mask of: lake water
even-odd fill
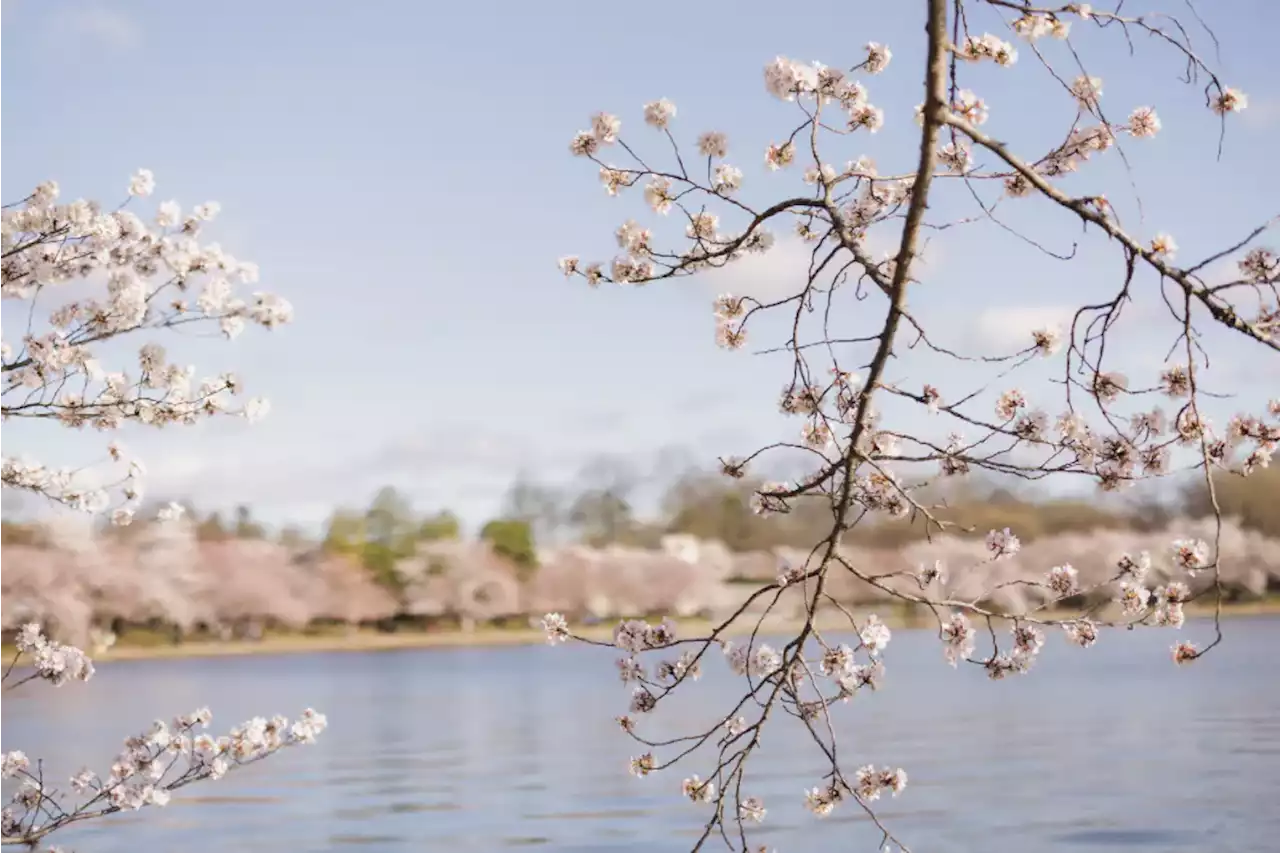
[[[105,773],[124,735],[207,703],[219,732],[254,714],[295,714],[309,704],[327,713],[331,726],[318,743],[185,790],[168,807],[121,815],[53,837],[78,853],[168,853],[350,851],[487,851],[526,847],[560,851],[685,851],[701,829],[701,808],[679,797],[683,776],[713,769],[705,760],[640,779],[627,775],[628,757],[639,750],[612,722],[629,701],[607,649],[541,646],[106,663],[88,685],[28,685],[4,700],[3,746],[46,758],[46,770],[64,778],[88,760]],[[864,763],[902,765],[911,781],[902,796],[880,803],[880,816],[918,853],[1215,851],[1221,853],[1275,852],[1280,844],[1280,619],[1238,618],[1227,621],[1225,643],[1204,660],[1177,670],[1167,655],[1176,634],[1163,630],[1104,633],[1097,647],[1080,651],[1055,634],[1028,676],[991,683],[978,667],[946,667],[936,637],[925,631],[896,631],[886,656],[888,675],[883,689],[839,707],[835,723],[849,771]],[[852,802],[821,820],[804,811],[803,790],[821,783],[821,757],[795,720],[778,717],[744,793],[762,796],[770,812],[751,840],[786,853],[834,849],[877,851],[878,837]],[[684,734],[732,706],[737,684],[717,658],[679,706],[661,709],[645,731]],[[1206,639],[1212,627],[1193,620],[1176,637]]]

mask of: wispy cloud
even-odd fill
[[[61,7],[52,19],[54,33],[57,37],[88,41],[102,45],[114,50],[128,50],[140,46],[143,32],[134,20],[119,10],[100,3],[87,2],[83,3],[69,3]]]
[[[994,307],[980,312],[972,325],[969,337],[971,345],[979,346],[983,352],[990,354],[1003,354],[1031,345],[1031,331],[1039,328],[1056,327],[1065,332],[1068,328],[1075,309],[1065,305],[1024,305]]]
[[[1240,115],[1241,119],[1249,125],[1260,128],[1269,128],[1280,124],[1280,96],[1270,95],[1254,96],[1250,98],[1249,106]]]
[[[1205,284],[1211,287],[1241,280],[1239,264],[1241,252],[1235,255],[1222,258],[1210,264],[1197,274]]]
[[[620,459],[636,472],[643,487],[658,487],[690,464],[708,464],[720,453],[757,440],[734,429],[692,430],[684,435],[653,435],[646,441],[630,429],[590,429],[551,433],[460,421],[433,425],[381,442],[340,449],[326,455],[317,447],[290,453],[231,455],[202,452],[147,458],[147,491],[151,498],[189,500],[202,509],[223,508],[247,501],[269,520],[294,521],[314,526],[337,505],[362,506],[381,486],[396,486],[423,509],[445,505],[476,522],[498,509],[503,495],[520,472],[552,485],[573,482],[590,460],[606,457]]]
[[[784,238],[779,240],[771,250],[763,254],[745,256],[740,260],[721,268],[704,272],[701,277],[705,285],[716,292],[726,292],[767,302],[787,297],[802,291],[809,266],[812,248],[798,239]]]
[[[802,290],[808,275],[813,254],[813,245],[793,237],[780,237],[771,250],[761,255],[748,255],[736,262],[724,267],[702,273],[700,277],[706,286],[717,293],[726,292],[767,302],[792,296]],[[898,246],[896,240],[876,232],[867,239],[866,252],[875,260],[885,259],[896,253]],[[941,253],[937,242],[928,242],[921,250],[913,270],[919,268],[919,276],[939,267]],[[824,284],[830,281],[830,274],[824,272]],[[820,258],[831,250],[828,242]]]

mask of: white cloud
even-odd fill
[[[1260,96],[1250,96],[1249,106],[1240,115],[1241,120],[1252,126],[1260,128],[1268,128],[1280,123],[1280,97],[1266,95]]]
[[[812,248],[799,239],[783,238],[778,240],[771,250],[763,254],[746,255],[742,259],[724,267],[707,271],[702,274],[703,281],[717,293],[724,292],[753,298],[765,302],[785,298],[801,291],[807,276]]]
[[[392,485],[404,492],[422,509],[447,505],[473,522],[496,510],[516,474],[523,471],[551,485],[573,481],[587,462],[600,457],[622,458],[647,483],[666,480],[683,467],[686,456],[703,463],[745,441],[735,430],[693,430],[685,434],[640,436],[629,424],[613,429],[520,430],[474,422],[434,424],[385,441],[354,442],[341,448],[299,447],[283,452],[227,453],[212,446],[146,457],[148,498],[190,500],[202,510],[223,509],[249,502],[262,517],[318,524],[335,505],[363,506],[380,486]]]
[[[926,282],[930,274],[939,268],[942,256],[941,242],[933,235],[927,232],[922,234],[917,253],[916,259],[911,268],[915,278]],[[896,256],[900,246],[900,235],[895,234],[891,237],[883,231],[876,231],[868,234],[866,245],[868,255],[875,260],[881,260]]]
[[[718,294],[723,292],[750,297],[765,302],[786,298],[802,291],[812,260],[813,245],[792,237],[781,237],[771,250],[761,255],[748,255],[730,265],[701,273],[703,281]],[[940,250],[937,241],[930,241],[923,247],[913,268],[919,278],[923,279],[940,263]],[[897,252],[897,241],[877,232],[870,235],[866,244],[866,251],[873,260],[884,259]],[[850,256],[843,252],[837,261],[846,262]],[[838,268],[834,263],[827,268],[832,275]],[[824,270],[824,284],[829,283],[830,275]],[[823,257],[830,251],[830,243],[824,246]],[[857,272],[850,270],[850,280],[855,279]]]
[[[265,503],[288,503],[309,498],[338,499],[353,493],[356,500],[388,481],[445,481],[451,484],[464,479],[487,479],[513,471],[525,464],[541,461],[540,449],[518,434],[491,431],[477,424],[441,426],[370,446],[358,443],[326,457],[317,453],[317,448],[272,454],[213,455],[207,447],[202,454],[181,452],[147,460],[149,493],[169,495],[173,494],[221,504],[253,499]]]
[[[1031,332],[1036,329],[1055,326],[1066,335],[1076,309],[1063,305],[1042,305],[1038,306],[1007,306],[986,309],[978,314],[971,330],[972,343],[988,354],[997,355],[1023,348],[1031,344]]]
[[[88,40],[116,50],[126,50],[139,46],[142,35],[141,30],[133,20],[118,10],[99,3],[65,4],[54,17],[55,32],[60,36]]]
[[[1239,258],[1243,256],[1243,252],[1237,252],[1229,256],[1218,259],[1197,273],[1198,277],[1207,285],[1211,287],[1240,280]]]

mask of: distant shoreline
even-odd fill
[[[349,634],[270,634],[262,640],[197,640],[174,644],[131,644],[128,635],[106,652],[91,655],[96,663],[128,661],[347,652],[372,652],[411,649],[443,649],[538,645],[547,642],[541,629],[481,627],[473,630],[406,630],[390,633],[361,629]],[[1280,615],[1280,599],[1222,605],[1223,618]],[[929,622],[918,618],[910,619],[891,609],[859,606],[854,613],[860,618],[878,611],[882,621],[896,631],[929,628]],[[600,625],[571,627],[574,634],[585,639],[606,642],[611,640],[615,622]],[[678,636],[706,636],[715,625],[709,620],[677,620]],[[798,631],[800,623],[793,620],[765,619],[758,633],[769,635]],[[822,613],[817,620],[818,630],[825,631],[849,630],[847,618],[837,613]],[[748,636],[755,627],[757,617],[746,613],[724,635],[728,637]],[[1201,618],[1213,615],[1213,605],[1187,607],[1188,618]],[[6,665],[16,650],[6,644],[0,652]],[[1059,618],[1070,614],[1044,612],[1036,615],[1041,618]]]

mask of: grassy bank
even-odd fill
[[[126,632],[112,648],[93,657],[97,662],[151,659],[291,654],[313,652],[362,652],[404,649],[455,648],[540,644],[546,641],[541,629],[482,626],[470,631],[456,630],[402,630],[390,633],[370,629],[318,632],[270,632],[259,641],[194,639],[175,644],[161,635],[143,630]],[[932,623],[899,609],[883,606],[875,608],[858,608],[854,614],[862,616],[875,611],[889,627],[900,630],[931,627]],[[1280,615],[1280,596],[1259,601],[1224,604],[1223,613],[1226,617]],[[614,622],[593,626],[574,626],[574,633],[591,640],[606,641],[611,638]],[[685,637],[706,635],[714,627],[708,620],[679,620],[679,634]],[[799,625],[793,621],[771,618],[764,621],[761,632],[774,635],[798,631]],[[824,613],[818,619],[817,628],[827,631],[848,630],[848,622],[840,613]],[[741,617],[727,636],[747,636],[755,627],[755,618]],[[1186,609],[1189,617],[1204,617],[1213,614],[1213,606],[1193,604]],[[6,662],[12,659],[16,649],[6,644],[0,652]],[[1041,617],[1068,616],[1072,614],[1041,613]]]

